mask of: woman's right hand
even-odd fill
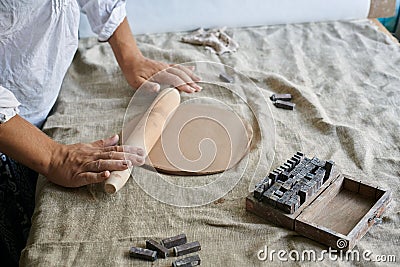
[[[117,144],[119,139],[118,134],[114,136],[103,140],[99,140],[89,144],[59,145],[52,157],[47,173],[43,174],[52,182],[65,187],[77,187],[89,184],[102,182],[110,177],[110,172],[125,170],[132,166],[139,166],[144,164],[144,149],[130,146],[118,146]]]

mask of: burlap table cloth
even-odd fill
[[[277,109],[263,99],[260,92],[249,83],[249,90],[241,89],[247,100],[251,102],[260,118],[268,117],[271,109],[276,126],[275,149],[259,152],[268,138],[260,139],[260,130],[245,110],[242,114],[255,128],[255,137],[246,166],[239,164],[234,171],[240,172],[252,167],[260,160],[259,172],[264,175],[273,167],[277,166],[297,151],[335,161],[340,171],[362,180],[393,190],[393,201],[383,217],[383,223],[372,228],[358,244],[358,251],[370,250],[375,255],[383,254],[396,255],[399,262],[399,207],[397,203],[400,181],[399,119],[400,115],[400,47],[368,20],[347,22],[332,22],[231,29],[228,30],[241,46],[236,54],[217,56],[199,46],[194,46],[178,41],[185,33],[168,33],[136,36],[143,54],[153,59],[176,63],[192,61],[211,61],[225,64],[248,76],[267,98],[273,93],[291,93],[297,105],[295,111]],[[200,254],[203,266],[259,266],[287,264],[276,259],[261,262],[257,257],[257,252],[264,248],[303,251],[311,248],[318,252],[327,247],[267,222],[245,211],[245,197],[249,191],[252,175],[245,173],[238,184],[224,197],[207,205],[185,208],[164,204],[147,195],[131,178],[123,189],[114,196],[104,195],[100,185],[71,189],[63,188],[50,183],[41,177],[38,183],[33,223],[28,243],[22,254],[21,265],[30,266],[169,266],[175,258],[150,263],[129,259],[128,252],[131,245],[143,246],[147,238],[159,239],[185,232],[190,242],[197,240],[203,245]],[[44,130],[49,136],[63,143],[90,142],[119,132],[122,128],[124,113],[133,93],[121,73],[107,43],[99,43],[94,39],[80,40],[79,49],[63,83],[62,90],[53,113],[46,122]],[[207,86],[200,94],[214,97],[230,104],[234,101],[233,95],[222,89],[207,90]],[[289,262],[294,265],[360,265],[354,261],[334,261],[326,259],[321,262]],[[213,180],[212,177],[197,178],[188,177],[185,183]],[[155,174],[148,170],[136,168],[137,175],[150,176]],[[363,265],[379,264],[360,260]],[[260,121],[260,128],[267,127]],[[171,180],[182,178],[166,177]],[[191,97],[183,94],[183,99]]]

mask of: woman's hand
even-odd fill
[[[141,166],[144,162],[144,152],[142,148],[127,146],[117,146],[119,138],[117,134],[114,136],[103,140],[99,140],[89,144],[60,145],[53,155],[50,164],[48,171],[45,175],[49,180],[56,184],[67,187],[77,187],[89,184],[102,182],[109,177],[111,171],[119,171],[124,170],[132,166]]]
[[[202,90],[202,88],[195,83],[200,81],[200,78],[193,74],[193,68],[189,68],[179,65],[171,65],[149,59],[143,56],[138,47],[130,29],[127,19],[125,18],[124,20],[114,32],[108,41],[111,46],[115,56],[122,71],[129,84],[136,89],[143,85],[150,91],[157,91],[161,88],[159,84],[165,84],[173,86],[182,91],[190,93]]]
[[[141,55],[130,62],[125,63],[122,68],[124,74],[129,84],[136,89],[143,85],[148,90],[157,92],[160,88],[160,84],[165,84],[170,85],[182,91],[189,93],[198,92],[203,88],[195,83],[200,81],[200,78],[193,73],[193,70],[181,65],[170,65],[165,63],[152,60]]]
[[[40,130],[18,115],[16,115],[4,124],[0,124],[0,150],[7,155],[20,163],[45,176],[51,181],[59,185],[67,187],[77,187],[93,183],[98,183],[105,180],[110,176],[110,172],[118,170],[124,170],[131,166],[138,166],[144,164],[144,149],[130,146],[116,146],[119,139],[118,135],[88,144],[81,144],[65,145],[58,143],[51,139]]]

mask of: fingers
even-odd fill
[[[73,187],[83,186],[84,185],[103,182],[105,180],[109,178],[112,171],[123,171],[130,168],[134,165],[138,166],[144,164],[144,158],[138,156],[135,158],[129,157],[129,160],[104,160],[100,159],[89,163],[85,166],[84,172],[80,173],[76,176],[75,182],[73,183]],[[123,154],[125,153],[113,152],[116,154]]]
[[[101,159],[88,163],[85,168],[85,171],[77,175],[74,183],[74,187],[79,186],[90,184],[103,182],[104,180],[108,179],[112,171],[122,171],[128,169],[134,165],[138,166],[144,164],[144,158],[138,156],[135,158],[129,157],[129,160],[103,160]],[[115,152],[116,155],[121,154],[125,154],[123,153]]]
[[[91,155],[92,160],[85,164],[83,171],[86,172],[92,172],[97,173],[107,171],[121,171],[133,166],[140,166],[144,164],[145,160],[145,153],[143,149],[139,147],[129,146],[124,145],[122,146],[115,146],[116,142],[118,142],[119,137],[117,135],[110,138],[105,139],[94,142],[93,145],[98,147],[102,147],[99,151],[95,152]]]
[[[189,93],[198,92],[203,88],[197,84],[201,79],[193,73],[193,71],[190,67],[186,67],[179,65],[169,65],[170,67],[160,71],[150,78],[150,81],[145,81],[142,86],[147,90],[152,91],[152,88],[155,88],[155,83],[166,84],[170,85],[180,90]],[[159,86],[155,89],[159,90]]]
[[[143,165],[145,161],[145,151],[141,148],[130,146],[115,146],[119,139],[118,134],[112,137],[96,141],[90,144],[82,144],[64,145],[65,149],[62,150],[63,154],[57,155],[52,162],[46,177],[51,181],[57,184],[68,187],[77,187],[88,184],[101,182],[108,178],[112,171],[122,171],[132,167]]]
[[[193,66],[189,66],[175,65],[171,65],[171,67],[179,69],[182,71],[184,71],[194,82],[198,82],[202,79],[199,76],[195,75],[193,71],[194,71],[195,67]]]
[[[85,170],[87,172],[95,172],[97,173],[107,171],[122,171],[132,167],[132,162],[129,160],[103,160],[99,159],[101,160],[94,161],[87,164]]]
[[[98,147],[104,147],[113,146],[117,144],[119,140],[119,136],[118,135],[114,135],[114,136],[104,139],[98,140],[92,143],[93,146]]]
[[[179,90],[189,93],[192,93],[196,91],[196,89],[187,84],[184,80],[177,75],[169,72],[167,70],[163,70],[165,71],[160,72],[152,78],[152,80],[159,83],[171,85]]]
[[[145,159],[145,153],[143,149],[138,147],[128,146],[115,146],[111,147],[108,147],[104,149],[105,150],[96,154],[96,159],[111,160],[111,159],[118,160],[130,160],[134,166],[139,166],[143,164]]]
[[[158,92],[161,86],[156,83],[172,85],[180,90],[190,93],[193,92],[200,91],[201,87],[195,83],[200,81],[200,78],[193,73],[195,67],[191,66],[186,67],[181,65],[171,65],[161,62],[149,59],[145,57],[140,57],[138,60],[132,61],[123,68],[124,74],[129,84],[134,88],[139,89],[142,85],[145,90],[152,92]]]
[[[193,89],[190,91],[192,91],[196,92],[201,90],[202,88],[194,82],[193,78],[186,72],[177,67],[171,67],[166,70],[167,72],[180,78],[180,80],[184,82],[185,84],[181,86],[186,87],[184,86],[189,87],[191,88],[185,88],[185,92],[186,91],[189,89]],[[180,86],[178,86],[178,90]]]
[[[99,140],[91,144],[98,147],[103,147],[103,149],[95,154],[96,155],[95,159],[101,159],[108,160],[106,159],[113,160],[111,159],[118,160],[130,160],[134,166],[139,166],[144,163],[144,159],[145,153],[143,149],[139,147],[129,146],[125,145],[121,146],[115,146],[119,139],[119,135],[114,136],[106,139]]]
[[[102,152],[97,154],[97,160],[117,160],[121,161],[126,160],[130,161],[134,166],[139,166],[143,165],[145,160],[144,155],[141,155],[129,153],[120,152],[110,151],[108,152]]]
[[[140,156],[144,156],[144,152],[143,148],[131,146],[123,145],[121,146],[112,146],[104,148],[103,152],[108,152],[112,151],[119,152],[123,152],[127,153],[136,154]]]
[[[142,86],[140,87],[149,92],[158,92],[160,89],[160,85],[158,83],[147,81],[143,79]]]
[[[87,172],[79,174],[76,178],[76,186],[82,186],[90,184],[99,183],[109,178],[110,174],[110,172],[108,171],[104,171],[99,173],[91,172]]]
[[[195,66],[187,66],[184,68],[186,68],[193,72],[195,70]],[[172,66],[173,66],[173,65],[172,64]]]

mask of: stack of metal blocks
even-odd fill
[[[254,192],[254,196],[256,199],[279,209],[286,213],[292,214],[310,197],[315,194],[328,179],[330,176],[334,163],[333,161],[327,161],[321,160],[316,157],[310,158],[304,157],[304,153],[298,152],[286,162],[274,170],[265,178],[257,184]]]

